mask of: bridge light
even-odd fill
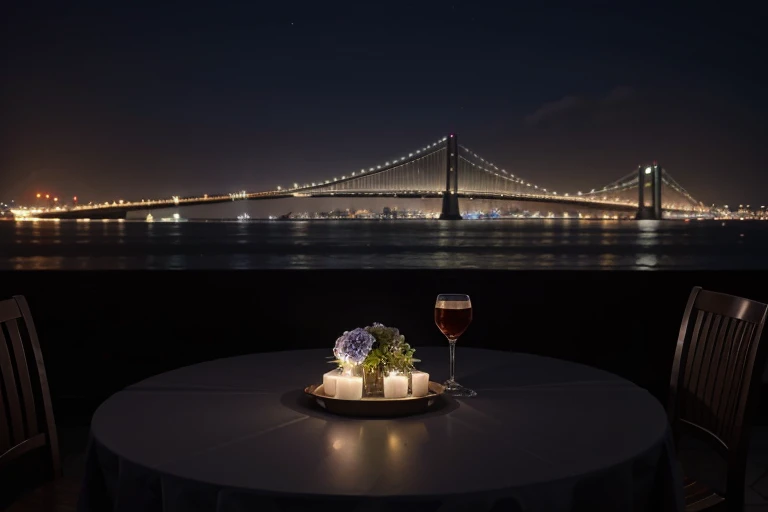
[[[54,202],[58,202],[58,198],[56,196],[54,199]]]
[[[376,169],[380,169],[381,167],[382,166],[378,165],[377,164]]]
[[[390,165],[390,162],[385,162],[386,167],[387,166]]]
[[[652,170],[652,168],[651,167],[647,167],[645,170],[645,174],[651,174]]]
[[[409,155],[407,156],[412,157],[413,155],[413,153],[409,153]]]
[[[294,183],[293,186],[294,188],[298,188],[298,183]]]
[[[37,193],[36,196],[38,199],[41,198],[41,194],[39,193]]]
[[[372,167],[368,169],[370,170],[368,171],[372,171],[375,169]]]
[[[47,194],[45,196],[46,199],[48,199],[51,197],[49,196],[51,195]]]

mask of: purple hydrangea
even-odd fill
[[[375,338],[363,328],[358,328],[346,332],[336,340],[335,346],[333,352],[335,357],[340,361],[358,364],[362,363],[370,352],[375,341]]]

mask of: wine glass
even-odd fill
[[[456,397],[471,397],[476,396],[476,392],[458,384],[455,380],[455,348],[457,340],[468,328],[472,320],[472,308],[469,295],[459,294],[439,294],[436,300],[435,309],[435,323],[448,340],[450,348],[450,377],[444,384],[447,393]]]

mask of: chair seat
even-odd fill
[[[685,512],[712,511],[725,510],[725,499],[714,491],[704,484],[695,480],[684,477]]]
[[[7,512],[75,512],[77,508],[77,504],[80,488],[80,482],[75,479],[63,477],[46,483],[17,499],[7,510]]]

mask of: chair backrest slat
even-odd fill
[[[26,437],[31,438],[39,432],[37,422],[36,405],[33,392],[31,378],[27,360],[27,355],[23,345],[21,335],[17,319],[7,321],[6,325],[15,357],[19,382],[21,389],[21,394],[26,414]]]
[[[3,411],[8,423],[8,428],[11,433],[11,438],[14,445],[24,441],[24,434],[21,405],[21,402],[16,383],[16,377],[5,334],[0,325],[0,371],[2,378],[6,399],[6,410]]]
[[[678,338],[670,386],[669,417],[677,434],[685,427],[688,432],[705,438],[726,455],[728,462],[728,489],[737,489],[726,500],[737,505],[743,501],[743,484],[750,416],[755,406],[756,388],[753,384],[754,372],[762,370],[766,356],[765,348],[759,344],[768,311],[768,305],[743,298],[704,290],[696,286],[690,295]]]
[[[718,418],[716,428],[719,430],[723,428],[722,419],[725,415],[725,410],[729,405],[729,401],[725,390],[730,389],[731,385],[729,379],[732,379],[733,374],[729,370],[729,366],[734,359],[734,348],[740,335],[743,331],[744,323],[734,319],[729,322],[728,330],[723,341],[719,357],[720,360],[717,372],[717,382],[721,382],[725,385],[719,386],[714,386],[711,406],[716,418]]]
[[[744,335],[739,346],[736,371],[733,379],[739,378],[731,387],[730,400],[733,404],[730,410],[731,414],[723,431],[724,437],[733,443],[733,437],[741,437],[742,419],[745,414],[746,401],[750,390],[754,360],[752,354],[756,351],[759,340],[756,339],[757,325],[749,324],[745,326]]]
[[[703,409],[708,412],[715,418],[717,417],[717,409],[714,405],[717,400],[716,392],[723,387],[717,384],[722,382],[722,371],[724,350],[726,347],[727,337],[729,332],[737,321],[729,317],[722,317],[712,346],[709,366],[707,383],[704,392]],[[708,417],[705,421],[712,421]]]
[[[5,411],[6,411],[5,401],[3,397],[2,389],[0,389],[0,454],[4,453],[11,448],[10,433],[10,426],[7,420]]]
[[[5,466],[17,456],[22,456],[27,450],[11,450],[24,442],[44,434],[54,476],[59,475],[61,470],[58,448],[58,441],[45,368],[35,326],[25,297],[18,296],[0,302],[0,406],[0,463]]]
[[[729,347],[729,356],[725,376],[724,384],[722,388],[723,403],[717,424],[717,431],[722,432],[726,430],[735,408],[735,403],[733,397],[735,385],[734,384],[740,377],[738,373],[740,357],[743,353],[744,340],[748,330],[748,324],[740,321],[734,335],[734,337]]]
[[[701,368],[703,361],[703,353],[705,348],[705,342],[711,322],[711,316],[704,312],[699,311],[696,320],[696,328],[691,339],[693,344],[690,349],[693,353],[689,354],[685,376],[685,384],[684,388],[687,392],[691,392],[697,389],[700,376],[701,376]],[[685,401],[683,412],[685,417],[691,417],[695,416],[696,405],[695,401]]]

